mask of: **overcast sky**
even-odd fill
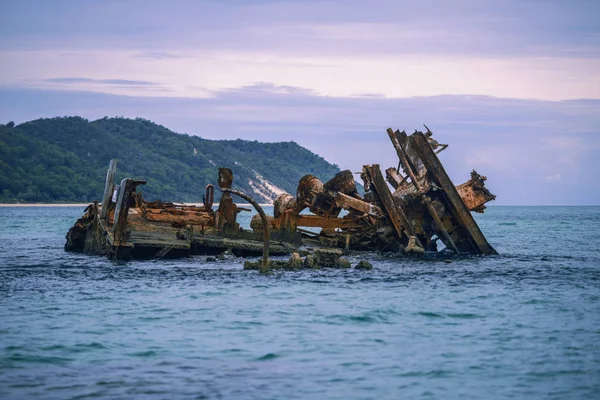
[[[178,131],[210,138],[238,138],[269,141],[293,140],[343,167],[358,171],[363,163],[379,163],[386,167],[397,163],[385,131],[388,126],[411,131],[426,123],[441,141],[451,145],[441,156],[456,184],[468,179],[472,167],[488,177],[488,187],[499,196],[496,204],[600,204],[600,1],[483,1],[472,0],[403,2],[391,0],[285,1],[258,0],[254,1],[53,0],[0,0],[0,119],[19,121],[58,115],[80,115],[91,119],[106,116],[144,117]]]

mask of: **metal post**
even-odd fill
[[[108,211],[113,193],[114,187],[114,181],[116,172],[117,164],[117,159],[111,159],[107,173],[104,193],[103,196],[101,208],[101,219],[105,219],[108,215]]]
[[[238,196],[249,202],[256,210],[259,214],[263,223],[263,255],[261,268],[259,272],[264,273],[269,272],[269,261],[268,259],[269,251],[270,229],[269,222],[265,213],[261,206],[248,195],[240,191],[228,188],[221,188],[221,191],[225,193],[230,193]]]

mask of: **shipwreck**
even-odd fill
[[[233,171],[227,168],[219,168],[217,186],[222,193],[217,207],[214,203],[215,185],[207,185],[202,205],[197,206],[158,201],[148,203],[136,189],[146,181],[127,178],[115,185],[116,160],[112,160],[108,169],[102,203],[95,202],[87,207],[84,214],[67,233],[65,249],[122,260],[220,254],[227,251],[237,256],[262,256],[259,269],[266,269],[270,266],[269,255],[293,255],[288,265],[315,266],[315,258],[300,260],[299,255],[315,252],[316,262],[341,255],[343,251],[389,251],[409,255],[435,254],[442,250],[446,253],[486,255],[497,254],[481,231],[470,212],[484,212],[486,203],[496,198],[485,186],[486,177],[472,171],[470,180],[455,187],[438,158],[439,152],[448,148],[434,139],[431,131],[427,127],[426,132],[418,131],[408,135],[403,131],[388,129],[387,133],[398,157],[398,166],[389,168],[383,172],[378,164],[364,165],[360,174],[365,194],[360,196],[352,171],[341,171],[324,184],[318,177],[306,175],[299,182],[296,195],[282,193],[273,202],[273,215],[269,215],[248,195],[233,189]],[[253,206],[258,212],[251,221],[250,230],[241,228],[236,220],[239,212],[251,210],[233,202],[235,195]]]

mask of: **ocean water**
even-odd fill
[[[600,399],[600,207],[491,207],[476,219],[501,256],[460,258],[451,262],[406,260],[392,255],[370,254],[362,256],[375,264],[372,271],[346,270],[288,271],[265,275],[243,270],[241,259],[207,262],[205,256],[179,260],[122,263],[63,251],[65,232],[83,212],[83,207],[0,207],[0,399],[427,399]]]

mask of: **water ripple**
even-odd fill
[[[340,398],[600,398],[600,269],[600,250],[590,245],[600,234],[599,208],[489,208],[477,221],[501,255],[496,257],[466,257],[420,261],[404,259],[392,254],[350,254],[353,264],[365,257],[375,265],[373,271],[331,270],[280,272],[266,276],[242,269],[242,259],[206,264],[206,256],[179,260],[122,263],[62,251],[65,232],[81,211],[68,208],[48,210],[0,209],[0,397],[9,399],[120,398]],[[564,240],[553,238],[556,230]]]

